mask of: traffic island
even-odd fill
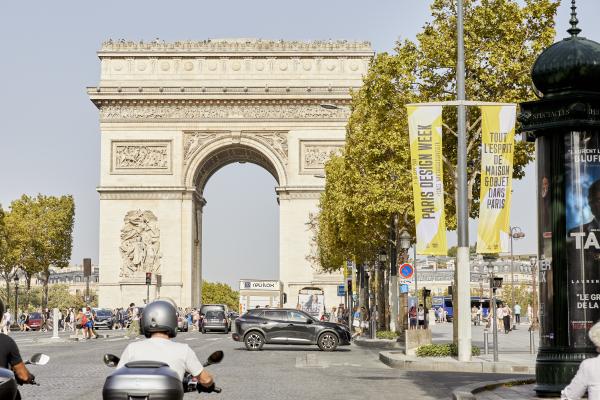
[[[481,357],[473,357],[471,361],[465,362],[461,362],[452,357],[419,357],[407,355],[400,351],[383,351],[379,353],[380,361],[392,368],[411,371],[459,372],[482,373],[521,374],[535,374],[535,361],[529,362],[516,359],[511,360],[507,359],[501,362],[493,362]]]
[[[372,339],[368,338],[359,337],[353,340],[353,342],[356,345],[360,347],[378,349],[404,349],[404,343],[398,339],[394,340],[388,339]]]

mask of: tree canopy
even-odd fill
[[[432,19],[426,23],[414,42],[407,40],[397,42],[394,54],[381,53],[375,57],[360,89],[352,95],[351,114],[347,127],[346,145],[341,155],[333,157],[326,165],[326,186],[320,202],[317,230],[318,259],[323,270],[338,270],[346,259],[353,257],[359,262],[367,261],[390,244],[388,240],[390,229],[396,230],[396,238],[404,228],[414,237],[414,217],[406,104],[455,99],[456,33],[456,1],[434,0],[431,5]],[[554,18],[559,2],[555,0],[465,0],[466,89],[468,98],[473,100],[501,102],[520,102],[534,98],[529,76],[530,70],[538,54],[554,40]],[[448,229],[455,229],[456,157],[456,111],[448,107],[444,112],[444,144],[443,148],[446,221]],[[468,118],[468,168],[470,217],[478,217],[481,123],[478,109],[472,108]],[[520,179],[524,174],[524,168],[532,159],[533,147],[520,141],[515,147],[513,178]]]
[[[224,283],[215,283],[206,281],[202,281],[202,304],[226,304],[231,310],[237,310],[239,306],[239,292],[235,291],[228,285]]]

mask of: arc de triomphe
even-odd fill
[[[98,86],[88,88],[88,94],[99,110],[101,134],[100,212],[99,299],[101,307],[123,306],[133,301],[139,304],[146,298],[145,272],[153,272],[150,299],[158,295],[171,297],[181,306],[196,306],[200,303],[203,191],[208,179],[221,167],[234,162],[249,162],[261,166],[275,177],[280,213],[280,279],[288,296],[287,306],[296,306],[298,290],[304,287],[324,288],[328,307],[339,302],[336,291],[342,276],[320,274],[307,258],[311,251],[311,234],[306,225],[310,213],[316,211],[324,182],[322,174],[325,161],[344,144],[350,90],[359,88],[374,52],[369,43],[338,41],[295,42],[239,39],[177,42],[173,43],[110,41],[104,43],[98,53],[101,63],[101,78]],[[251,271],[243,271],[244,277],[252,277]],[[324,108],[323,103],[338,106]],[[160,288],[155,284],[159,274]]]

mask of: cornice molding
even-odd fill
[[[110,39],[102,43],[99,53],[110,52],[134,52],[138,53],[175,52],[199,52],[214,53],[233,52],[237,53],[274,52],[294,53],[301,52],[315,53],[340,52],[369,52],[374,53],[370,41],[358,41],[336,40],[294,41],[251,39],[207,40],[195,41],[189,40],[185,41],[167,42],[158,39],[149,42],[139,41],[138,42],[122,39],[116,40]]]
[[[87,87],[87,93],[92,99],[109,96],[126,96],[124,95],[147,96],[152,95],[161,97],[170,96],[177,97],[188,96],[244,96],[259,95],[262,97],[269,95],[294,96],[300,95],[305,96],[341,96],[349,99],[351,90],[358,88],[354,86],[271,86],[267,85],[257,86],[151,86],[115,86],[102,85],[94,87]]]
[[[177,187],[149,187],[127,186],[121,187],[96,187],[101,200],[194,200],[199,202],[203,202],[204,198],[195,188]]]

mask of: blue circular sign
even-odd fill
[[[400,274],[403,278],[408,279],[409,279],[413,276],[414,272],[414,270],[411,264],[405,263],[400,266]]]

